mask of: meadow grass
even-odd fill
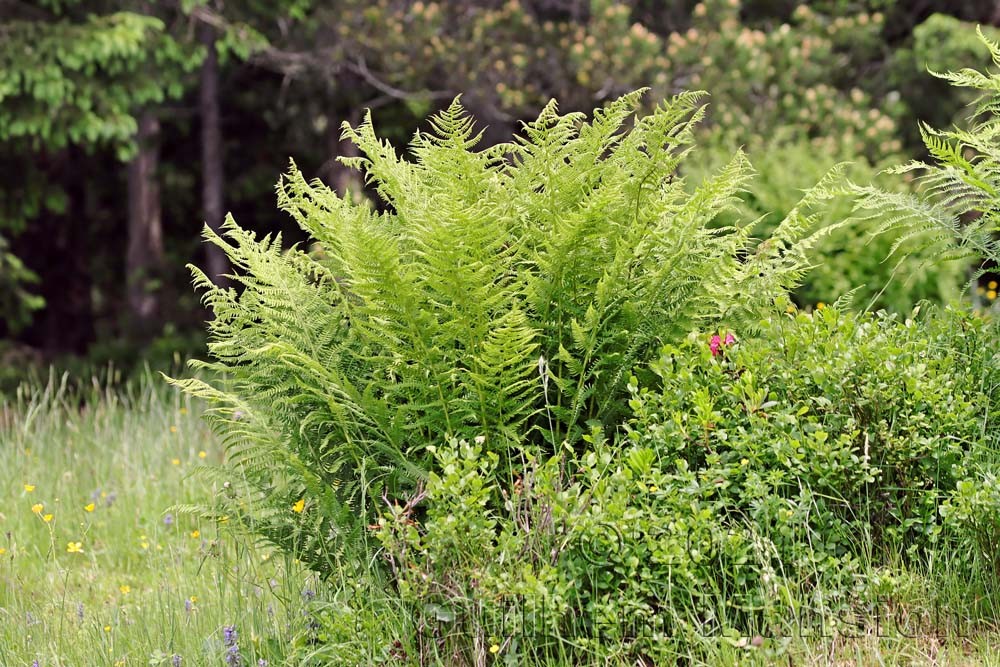
[[[114,388],[100,382],[72,390],[56,377],[46,384],[24,387],[0,409],[0,666],[167,665],[279,664],[294,640],[309,631],[307,609],[315,584],[293,561],[237,538],[229,528],[168,510],[175,504],[209,504],[216,489],[195,472],[199,466],[221,462],[224,455],[218,442],[199,417],[200,405],[167,387],[160,377],[148,373],[131,383]]]
[[[366,574],[363,564],[321,585],[290,558],[251,542],[229,526],[171,510],[174,505],[209,505],[220,488],[196,469],[223,461],[222,445],[200,418],[201,404],[171,389],[157,376],[148,372],[129,383],[95,382],[71,389],[63,377],[28,385],[0,405],[0,666],[171,665],[281,665],[372,664],[371,656],[383,655],[387,664],[408,664],[394,655],[395,646],[412,658],[413,621],[385,584]],[[1000,665],[1000,636],[993,627],[971,620],[999,617],[996,578],[974,582],[942,558],[933,573],[893,567],[892,577],[911,579],[905,598],[895,598],[878,623],[870,616],[832,635],[787,632],[783,641],[769,639],[762,651],[712,637],[683,657],[687,664],[736,665],[760,664],[833,665]],[[934,600],[951,616],[968,615],[972,630],[943,636],[931,616],[937,609]],[[611,647],[603,647],[595,664],[625,664]],[[488,664],[507,664],[501,652]],[[554,657],[551,665],[571,664]]]

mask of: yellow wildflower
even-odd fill
[[[296,503],[294,503],[292,507],[292,511],[296,513],[303,513],[304,509],[305,502],[303,497],[303,499],[299,499]]]
[[[177,433],[178,428],[174,425],[171,425],[169,428],[170,433]]]
[[[36,514],[40,514],[43,510],[44,506],[42,503],[37,503],[32,506],[32,512]]]
[[[83,553],[82,543],[78,541],[79,542],[68,542],[66,549],[67,553]]]
[[[173,458],[171,461],[172,464],[176,466],[179,466],[181,462],[179,458]]]
[[[193,530],[190,534],[191,538],[196,539],[200,537],[200,531],[196,529],[197,530]]]
[[[95,503],[92,502],[86,505],[85,505],[83,509],[87,512],[93,512],[95,508]]]
[[[205,459],[207,457],[207,453],[204,451],[199,451],[198,453],[198,457],[201,459]]]
[[[29,493],[35,490],[35,485],[31,484],[24,484],[24,488],[25,492],[29,492]]]
[[[50,523],[53,519],[54,518],[53,514],[49,513],[50,514],[44,514],[43,519],[46,523]]]
[[[130,593],[131,589],[129,585],[120,585],[119,587],[119,591],[120,591],[122,595],[127,595]]]

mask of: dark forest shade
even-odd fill
[[[979,64],[946,60],[966,57],[971,27],[938,22],[933,31],[918,31],[935,10],[986,25],[996,22],[995,2],[926,2],[915,12],[907,3],[878,1],[845,10],[844,3],[689,2],[664,4],[640,0],[523,0],[516,2],[373,3],[361,0],[237,3],[108,3],[98,0],[58,2],[0,3],[0,193],[0,255],[24,261],[0,260],[0,336],[54,353],[83,353],[101,341],[147,341],[169,330],[195,330],[206,312],[185,293],[182,263],[194,260],[216,279],[229,270],[222,254],[197,238],[201,222],[218,230],[227,209],[258,231],[290,230],[290,221],[272,213],[268,193],[289,156],[339,191],[364,189],[334,158],[352,154],[337,130],[341,119],[357,121],[365,108],[373,109],[388,140],[401,146],[426,116],[456,95],[485,122],[487,143],[507,136],[552,96],[561,100],[564,110],[592,108],[636,87],[652,85],[654,100],[684,88],[708,88],[714,99],[708,123],[745,144],[754,136],[773,136],[778,126],[811,137],[829,133],[844,145],[844,158],[882,158],[881,146],[899,140],[919,152],[918,138],[907,134],[916,113],[942,127],[965,101],[948,90],[926,109],[924,57],[929,50],[944,59],[937,69]],[[760,30],[767,42],[743,53],[744,29]],[[45,310],[35,310],[26,295],[45,298]],[[808,97],[820,84],[830,87],[815,103]],[[887,120],[866,121],[872,108],[881,111]],[[867,128],[890,122],[873,140]],[[857,125],[844,124],[856,111]],[[289,241],[303,238],[291,229]]]

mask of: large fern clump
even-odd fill
[[[855,211],[866,218],[879,221],[878,231],[898,234],[893,253],[905,247],[907,253],[932,251],[937,261],[960,260],[977,264],[987,260],[995,264],[1000,263],[1000,244],[996,237],[1000,229],[1000,74],[967,68],[957,72],[931,73],[955,85],[980,91],[968,127],[941,130],[922,124],[919,131],[932,162],[918,160],[887,170],[891,173],[915,176],[921,188],[917,193],[894,192],[868,185],[853,185],[849,192],[856,197]],[[977,29],[980,40],[989,49],[994,65],[1000,65],[1000,43],[990,39]]]
[[[430,131],[415,134],[406,159],[376,134],[370,116],[357,128],[343,128],[364,156],[343,161],[362,171],[385,204],[383,212],[338,196],[319,181],[307,182],[295,167],[278,184],[278,202],[316,241],[315,251],[282,248],[280,237],[257,238],[228,219],[222,236],[204,233],[230,257],[239,289],[216,287],[195,267],[195,282],[216,317],[209,323],[213,361],[197,365],[219,374],[214,386],[196,378],[176,383],[213,403],[212,417],[231,445],[225,510],[251,522],[256,533],[291,551],[321,572],[332,572],[335,547],[363,535],[378,506],[410,499],[432,467],[434,446],[453,438],[476,441],[500,461],[515,466],[522,455],[580,451],[599,432],[612,435],[627,409],[627,379],[634,368],[646,367],[664,345],[696,328],[745,332],[785,300],[807,267],[806,251],[816,239],[807,209],[825,190],[818,187],[762,242],[749,237],[751,224],[719,228],[712,219],[733,205],[752,173],[742,152],[688,194],[676,171],[692,148],[692,127],[702,118],[701,93],[680,94],[646,115],[638,114],[643,91],[636,91],[595,112],[591,121],[580,113],[560,114],[554,101],[510,143],[477,150],[480,136],[458,100],[430,120]]]

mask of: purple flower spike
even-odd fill
[[[227,667],[242,667],[243,663],[241,653],[240,655],[238,645],[234,644],[226,652],[226,656],[225,660]]]

